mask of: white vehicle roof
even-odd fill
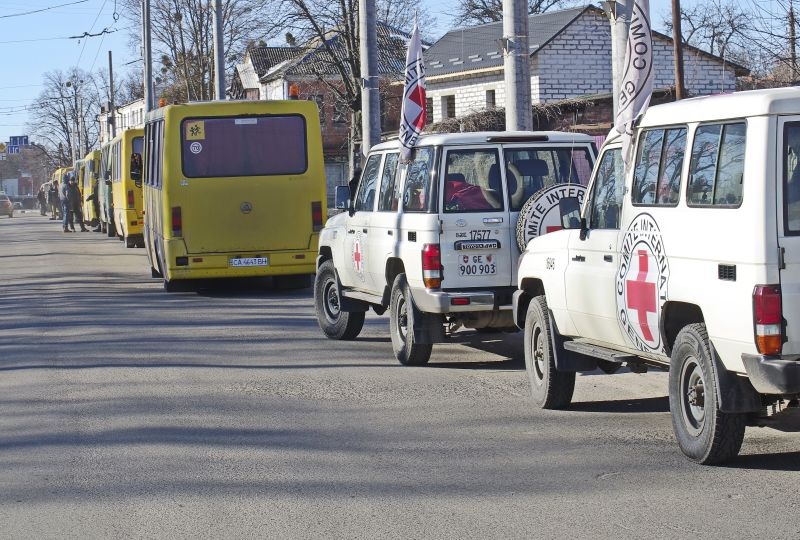
[[[641,127],[682,123],[714,121],[775,114],[800,114],[800,87],[755,90],[708,96],[702,96],[650,107],[646,112],[639,125]]]
[[[447,145],[466,145],[485,144],[489,138],[495,138],[502,139],[502,142],[517,142],[510,139],[520,138],[523,143],[525,137],[547,137],[547,142],[563,143],[580,142],[592,142],[593,138],[588,135],[577,133],[550,131],[483,131],[481,132],[445,133],[423,134],[418,140],[416,146]],[[383,150],[396,150],[399,145],[398,139],[388,141],[380,143],[372,147],[372,151]]]

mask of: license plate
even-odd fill
[[[267,257],[248,257],[244,258],[233,258],[229,259],[229,266],[234,267],[247,267],[264,266],[268,266],[269,262]]]
[[[495,275],[497,271],[496,257],[493,255],[473,255],[462,255],[459,261],[459,274],[462,276],[476,276]]]

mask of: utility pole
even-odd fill
[[[151,25],[151,14],[150,10],[151,4],[151,0],[142,0],[143,12],[143,43],[144,77],[144,91],[145,111],[148,112],[154,109],[152,76],[152,54]]]
[[[502,41],[504,53],[505,113],[506,130],[513,131],[533,129],[532,113],[529,38],[529,23],[526,0],[503,0],[503,36]]]
[[[630,23],[633,0],[612,0],[601,3],[603,8],[611,23],[611,48],[612,58],[611,62],[612,72],[612,91],[613,113],[615,119],[618,111],[622,80],[623,75],[628,33]]]
[[[359,0],[359,32],[360,60],[362,83],[361,103],[362,107],[362,138],[361,153],[365,157],[372,146],[380,142],[381,131],[380,118],[380,106],[378,76],[377,35],[376,13],[375,0]]]
[[[213,21],[214,60],[215,88],[215,100],[225,100],[225,71],[224,52],[223,33],[222,0],[214,0]]]
[[[673,37],[674,67],[674,71],[676,95],[676,100],[687,98],[684,83],[684,65],[683,67],[681,16],[680,0],[672,0],[672,15]]]
[[[115,94],[113,72],[112,51],[108,50],[109,76],[109,97],[107,123],[110,127],[110,139],[114,138],[116,134],[115,123],[116,125],[115,112]]]
[[[790,59],[791,77],[792,78],[791,83],[795,84],[798,78],[797,58],[796,47],[797,43],[796,36],[796,25],[795,14],[793,8],[793,2],[790,0],[788,15],[788,22],[789,26],[788,30]]]

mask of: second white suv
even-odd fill
[[[409,163],[401,163],[397,141],[382,143],[370,150],[358,185],[337,187],[337,207],[348,210],[330,219],[321,233],[314,293],[319,326],[330,339],[354,339],[361,331],[366,311],[372,308],[380,315],[389,309],[391,339],[395,355],[402,364],[415,365],[427,363],[434,343],[445,341],[449,332],[462,327],[478,329],[515,329],[510,307],[517,280],[518,236],[526,237],[526,219],[518,226],[520,210],[528,209],[535,226],[546,232],[542,221],[561,196],[584,192],[596,154],[591,136],[555,132],[481,132],[475,133],[426,135],[421,138]],[[525,204],[536,193],[543,197],[540,205]]]

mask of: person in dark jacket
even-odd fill
[[[75,232],[74,223],[76,222],[80,225],[82,233],[90,230],[85,227],[82,210],[82,196],[74,173],[69,173],[66,192],[67,202],[67,206],[65,212],[69,214],[69,226],[72,232]]]
[[[59,211],[60,203],[59,196],[58,181],[54,180],[50,185],[48,192],[48,204],[51,211],[51,216],[50,220],[57,220],[59,217]]]
[[[40,214],[45,217],[47,210],[47,196],[45,192],[45,188],[44,185],[41,185],[37,194],[37,200],[39,204],[40,210]]]

